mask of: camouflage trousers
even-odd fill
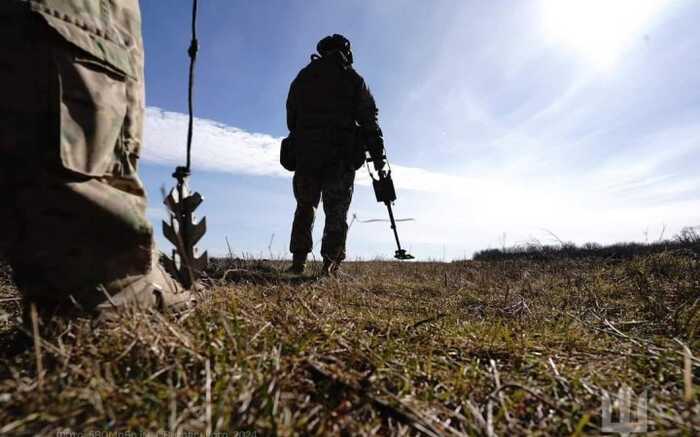
[[[82,305],[90,307],[105,300],[104,292],[116,290],[150,270],[153,253],[152,228],[145,216],[146,201],[143,187],[136,173],[143,110],[142,83],[122,75],[62,39],[35,15],[0,15],[0,163],[0,256],[9,261],[25,299],[43,304],[64,303],[70,295]]]
[[[290,252],[308,254],[313,248],[312,232],[316,210],[322,198],[325,220],[321,251],[324,260],[339,262],[345,259],[346,254],[345,250],[348,227],[347,222],[347,213],[351,202],[354,185],[355,171],[339,165],[329,167],[316,171],[296,171],[293,180],[293,189],[297,204],[292,229],[290,244]]]

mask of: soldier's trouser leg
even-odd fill
[[[338,263],[345,259],[346,253],[346,241],[348,229],[347,220],[347,214],[352,198],[354,186],[355,171],[344,169],[328,169],[324,174],[322,188],[322,198],[325,217],[325,223],[321,251],[323,258],[334,263]]]
[[[30,186],[18,187],[17,204],[20,222],[20,236],[18,243],[8,254],[19,285],[27,298],[42,304],[61,303],[69,293],[84,307],[91,308],[106,299],[101,289],[112,294],[145,273],[151,268],[152,230],[143,216],[144,199],[118,190],[103,182],[92,178],[81,181],[55,175]]]
[[[14,269],[17,281],[26,299],[48,305],[65,303],[70,295],[85,307],[92,307],[105,300],[104,290],[111,294],[127,287],[151,271],[153,255],[152,229],[145,217],[145,192],[135,172],[137,151],[130,146],[129,130],[138,131],[141,123],[142,103],[137,96],[142,85],[121,75],[61,39],[36,19],[7,21],[0,18],[0,127],[1,191],[11,206],[3,205],[0,218],[0,247]]]
[[[315,217],[315,213],[321,198],[321,175],[316,174],[309,172],[295,172],[293,179],[293,188],[294,194],[297,204],[294,216],[290,241],[290,252],[297,254],[307,254],[311,252],[313,247],[313,239],[312,234]]]
[[[16,86],[17,82],[24,79],[22,72],[16,71],[18,64],[27,64],[27,54],[23,53],[29,44],[21,44],[20,40],[27,37],[24,26],[18,23],[16,17],[21,8],[18,4],[3,2],[0,6],[0,78],[0,192],[2,196],[0,203],[0,259],[6,258],[11,248],[17,246],[19,225],[16,202],[16,190],[18,175],[22,175],[32,168],[25,167],[19,153],[29,147],[38,134],[37,130],[40,124],[44,124],[49,118],[47,113],[40,113],[32,107],[39,105],[46,106],[47,99],[39,96],[47,90],[38,83],[31,88],[35,91],[25,95]],[[46,53],[38,46],[35,50],[36,57]],[[31,108],[31,115],[24,115]],[[28,12],[24,11],[25,19]],[[24,151],[24,155],[31,154]]]

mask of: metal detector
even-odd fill
[[[416,258],[408,253],[401,246],[398,234],[396,222],[393,212],[392,205],[397,198],[395,189],[391,174],[391,169],[387,160],[387,170],[383,169],[377,172],[377,177],[376,179],[369,168],[369,163],[375,161],[371,158],[367,158],[367,166],[370,177],[372,181],[374,191],[377,202],[384,203],[387,208],[392,229],[395,239],[397,247],[394,257],[399,260],[410,260]],[[386,160],[386,156],[383,156],[379,159]]]

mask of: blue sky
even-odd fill
[[[207,216],[209,231],[200,246],[219,256],[225,253],[227,236],[236,255],[286,256],[294,204],[290,175],[277,164],[279,140],[286,135],[284,105],[290,81],[307,62],[320,37],[339,32],[351,39],[357,68],[375,95],[398,190],[397,216],[416,219],[398,225],[404,245],[420,258],[451,259],[469,256],[476,250],[535,241],[553,243],[550,231],[563,240],[578,242],[649,241],[678,232],[682,226],[700,225],[700,74],[700,34],[696,25],[700,16],[700,3],[690,0],[543,0],[521,1],[297,0],[253,1],[201,0],[198,26],[201,48],[197,68],[193,188],[206,196],[199,212]],[[159,188],[172,186],[171,167],[184,161],[187,64],[190,1],[141,1],[146,62],[147,116],[141,172],[150,193],[149,217],[157,224],[164,215]],[[347,247],[351,258],[391,257],[394,240],[387,224],[353,222]],[[362,219],[383,218],[386,210],[376,202],[361,169],[350,214]],[[319,211],[315,233],[320,238],[324,215]],[[161,237],[160,249],[169,249]]]

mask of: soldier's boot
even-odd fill
[[[284,271],[287,273],[298,275],[304,274],[307,258],[307,253],[294,253],[293,258],[292,265]]]
[[[339,262],[335,262],[329,259],[324,259],[324,261],[321,273],[322,277],[335,277],[339,269]]]
[[[196,299],[194,293],[181,287],[179,283],[170,277],[156,260],[150,272],[138,278],[113,294],[105,296],[106,300],[95,307],[98,313],[97,321],[105,321],[112,320],[117,317],[119,312],[129,307],[135,307],[139,309],[153,309],[163,312],[179,312],[193,307],[196,303]]]
[[[104,287],[89,292],[90,297],[80,296],[76,300],[72,295],[64,300],[47,301],[26,296],[23,297],[23,313],[22,318],[24,330],[31,335],[33,327],[32,305],[36,305],[36,313],[39,324],[56,316],[69,317],[90,314],[95,316],[95,323],[100,323],[119,320],[122,312],[128,309],[135,309],[146,310],[151,309],[167,313],[176,313],[193,307],[196,303],[195,293],[184,289],[168,275],[159,263],[155,262],[150,271],[143,275],[132,277],[110,284],[109,291]],[[195,289],[201,291],[201,285]],[[100,302],[95,305],[94,301]],[[96,295],[101,292],[101,296]]]

